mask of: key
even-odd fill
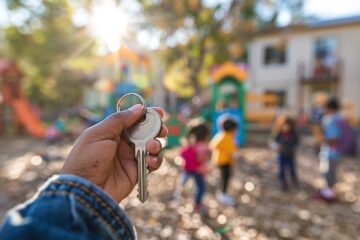
[[[151,108],[146,108],[146,110],[143,121],[140,121],[132,126],[126,129],[125,133],[130,141],[135,145],[135,157],[138,162],[138,184],[137,182],[138,199],[143,203],[147,200],[148,196],[147,181],[147,176],[148,172],[146,158],[148,154],[146,150],[146,143],[150,140],[156,138],[159,133],[161,129],[162,123],[161,118],[158,112]]]

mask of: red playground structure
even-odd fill
[[[0,59],[0,88],[1,92],[0,99],[0,135],[6,133],[9,128],[15,128],[17,133],[22,127],[31,135],[35,137],[41,138],[45,136],[45,128],[36,113],[31,107],[23,93],[21,87],[21,81],[23,74],[15,62],[7,59]]]

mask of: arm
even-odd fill
[[[51,179],[40,189],[33,199],[9,211],[0,230],[0,239],[75,239],[79,240],[88,239],[135,239],[135,232],[130,220],[117,204],[131,192],[137,181],[137,162],[135,158],[134,147],[126,139],[122,138],[122,131],[135,123],[141,116],[143,109],[140,104],[135,106],[125,111],[115,113],[99,123],[84,131],[76,142],[72,150],[67,158],[59,176]],[[153,139],[147,143],[146,148],[149,153],[147,157],[148,168],[150,172],[159,168],[162,161],[160,154],[161,144],[157,140]],[[164,125],[158,137],[165,137],[168,131]],[[164,115],[162,109],[156,108],[160,115]]]
[[[215,135],[211,140],[209,144],[209,148],[212,150],[218,149],[220,148],[222,144],[223,138],[222,134],[219,133]]]
[[[72,175],[61,175],[49,179],[40,189],[34,198],[24,204],[12,209],[6,216],[3,225],[0,229],[0,239],[83,239],[90,238],[95,240],[106,239],[135,239],[135,231],[129,219],[125,213],[114,200],[99,188],[90,182],[82,178]]]
[[[240,148],[235,144],[236,143],[232,141],[230,145],[228,146],[228,150],[231,156],[236,160],[237,160],[241,159],[241,155]]]

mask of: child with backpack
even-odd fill
[[[288,189],[288,183],[286,177],[286,173],[289,171],[293,182],[296,187],[298,184],[298,180],[296,170],[296,161],[295,157],[296,153],[296,148],[298,144],[298,136],[296,132],[295,123],[292,119],[286,118],[281,125],[275,138],[275,142],[277,143],[278,155],[279,173],[279,177],[281,185],[282,190],[285,191]]]
[[[209,133],[209,129],[205,122],[199,119],[195,119],[190,122],[188,126],[188,130],[186,142],[185,146],[180,150],[180,155],[183,159],[183,172],[180,178],[179,186],[174,195],[177,197],[181,194],[182,189],[188,180],[192,178],[195,182],[196,187],[195,188],[193,197],[194,205],[194,210],[201,213],[205,213],[207,209],[203,206],[202,201],[205,191],[205,176],[208,170],[207,162],[209,158],[210,152],[207,144]]]
[[[324,140],[322,144],[319,156],[320,160],[320,170],[326,181],[326,186],[320,190],[319,195],[320,198],[328,202],[336,201],[336,195],[333,188],[336,183],[336,172],[338,164],[342,157],[342,155],[351,152],[355,145],[355,138],[354,133],[346,119],[341,116],[339,112],[340,106],[336,98],[329,99],[325,106],[326,113],[321,122],[321,126]]]

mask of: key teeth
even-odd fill
[[[143,183],[146,190],[146,191],[142,197],[139,196],[141,196],[140,191],[141,193],[141,190],[138,184],[137,192],[137,194],[138,192],[137,197],[141,203],[144,203],[149,197],[149,191],[147,189],[148,184],[149,180],[148,175],[150,172],[148,168],[147,170],[147,164],[144,166],[146,167],[146,171],[144,172],[146,172],[144,178],[145,178]],[[139,182],[138,183],[139,185]]]
[[[140,189],[137,189],[137,194],[138,192],[137,197],[141,203],[144,203],[149,197],[149,191],[147,190],[144,195],[142,199],[140,196],[141,194],[140,193]],[[146,184],[147,186],[147,183]]]
[[[143,203],[148,199],[144,198],[146,199],[140,199],[138,196],[139,201],[142,203]]]
[[[141,203],[143,203],[148,199],[149,195],[148,191],[146,194],[146,198],[145,196],[143,199],[138,196],[140,195],[137,195],[137,197]]]

